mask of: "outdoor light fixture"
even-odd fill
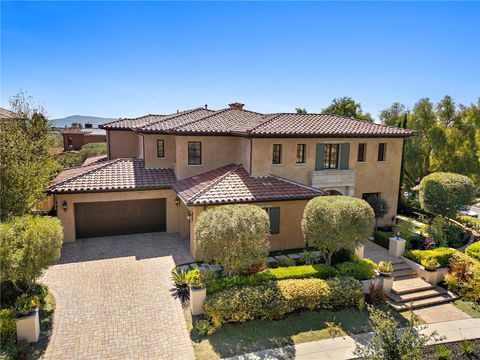
[[[175,199],[175,205],[178,206],[180,205],[180,198],[177,196]]]
[[[187,219],[190,223],[192,221],[193,215],[192,211],[187,211]]]
[[[68,206],[68,204],[66,200],[65,199],[62,203],[62,208],[66,213]]]

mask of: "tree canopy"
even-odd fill
[[[301,225],[304,238],[308,245],[314,246],[324,253],[326,263],[330,265],[332,256],[334,253],[342,249],[354,250],[357,245],[372,235],[375,224],[375,216],[372,207],[365,201],[361,199],[345,196],[321,196],[313,199],[308,202],[305,208]]]
[[[195,242],[198,254],[202,260],[217,262],[223,266],[225,274],[232,275],[247,272],[257,265],[265,264],[268,256],[270,246],[269,239],[269,218],[266,211],[255,205],[223,205],[202,212],[199,216],[195,225]]]
[[[456,217],[458,211],[466,205],[471,204],[475,198],[475,187],[471,179],[466,176],[458,174],[437,172],[424,177],[420,183],[419,188],[419,196],[422,209],[433,213],[451,217]]]
[[[31,99],[23,92],[19,92],[11,101],[12,110],[16,113],[15,117],[0,119],[0,210],[0,219],[4,220],[14,216],[26,214],[36,202],[44,196],[44,192],[58,166],[51,153],[51,148],[54,142],[50,134],[50,125],[41,108],[32,106]]]
[[[363,113],[362,108],[360,103],[358,103],[350,97],[344,97],[340,98],[335,98],[330,105],[323,109],[321,112],[325,114],[334,114],[348,117],[352,117],[358,119],[373,121],[372,116],[368,113]]]

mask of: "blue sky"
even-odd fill
[[[8,107],[8,99],[20,89],[24,89],[46,108],[51,118],[77,114],[111,117],[137,116],[147,113],[166,113],[207,104],[212,108],[221,108],[233,101],[245,102],[247,108],[262,112],[294,111],[294,107],[304,107],[311,112],[318,112],[335,97],[350,96],[361,103],[365,110],[377,117],[378,111],[398,100],[410,107],[422,96],[436,101],[447,93],[460,103],[473,103],[480,95],[480,2],[403,2],[308,2],[304,3],[246,2],[173,3],[161,2],[1,2],[1,107]]]

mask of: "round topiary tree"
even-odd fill
[[[357,245],[372,235],[375,224],[375,216],[372,207],[365,201],[361,199],[345,196],[320,196],[309,201],[305,208],[302,221],[302,229],[305,240],[309,245],[317,247],[324,255],[327,264],[330,265],[333,254],[341,249],[345,249],[354,250]]]
[[[266,263],[270,246],[268,239],[269,235],[269,219],[267,213],[258,206],[250,205],[223,205],[201,212],[195,225],[195,243],[198,254],[203,261],[214,261],[223,266],[225,274],[229,276],[249,271],[254,266]]]
[[[419,187],[419,197],[421,208],[432,213],[455,218],[459,210],[473,202],[475,198],[475,187],[472,181],[469,177],[460,174],[437,172],[426,176],[421,181]]]

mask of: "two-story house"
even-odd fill
[[[195,223],[200,213],[210,207],[225,204],[251,203],[264,208],[270,216],[272,250],[303,247],[304,243],[300,225],[305,205],[311,198],[322,195],[337,194],[359,197],[380,196],[388,202],[390,211],[380,223],[390,223],[396,214],[404,137],[413,136],[411,131],[336,115],[283,113],[262,114],[242,109],[244,104],[232,103],[228,108],[216,111],[205,108],[198,108],[166,115],[148,115],[137,118],[125,118],[100,126],[107,131],[108,161],[63,171],[52,183],[48,191],[54,195],[58,216],[63,223],[65,242],[72,242],[79,238],[158,231],[180,234],[190,240],[191,253],[196,256],[193,240]]]

